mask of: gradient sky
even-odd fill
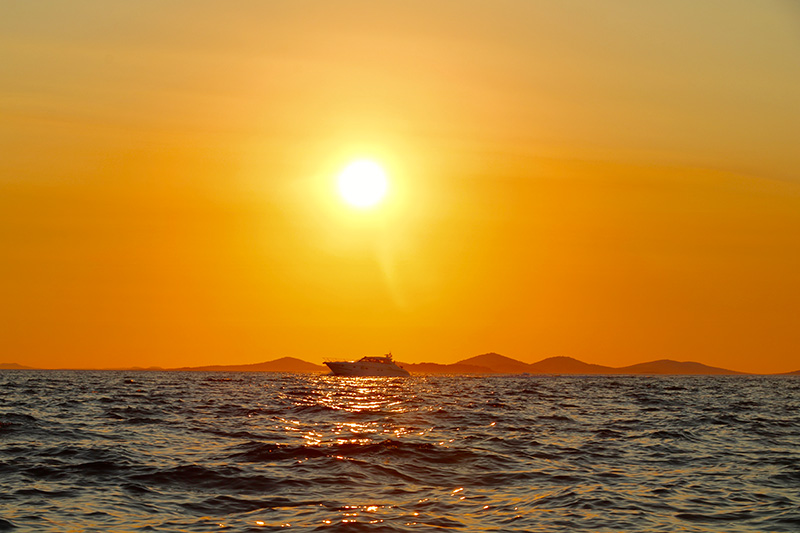
[[[742,371],[783,372],[800,369],[800,7],[789,1],[389,1],[5,1],[0,4],[0,361],[44,367],[174,366],[257,362],[290,355],[311,361],[393,351],[400,361],[448,363],[491,351],[529,362],[560,354],[614,367],[656,359],[692,360]],[[372,210],[355,210],[338,199],[334,184],[338,171],[359,156],[379,161],[391,177],[388,200]]]

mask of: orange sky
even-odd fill
[[[6,1],[0,9],[0,361],[43,367],[173,366],[257,362],[290,355],[311,361],[393,351],[401,361],[452,362],[492,350],[530,363],[557,354],[614,367],[668,357],[753,372],[782,372],[800,369],[800,149],[800,10],[787,2],[399,1],[133,2],[100,0],[67,2]],[[383,164],[392,181],[386,201],[370,211],[345,206],[335,191],[335,176],[351,159],[367,156]]]

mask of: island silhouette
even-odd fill
[[[667,359],[662,359],[621,367],[614,367],[587,363],[571,357],[563,356],[549,357],[534,363],[527,363],[495,353],[486,353],[450,364],[433,363],[429,362],[417,363],[398,362],[398,364],[413,374],[547,374],[570,375],[761,375],[800,376],[800,370],[785,373],[769,374],[750,373],[715,367],[692,361],[678,361]],[[273,360],[250,364],[224,365],[210,365],[191,367],[165,368],[159,367],[141,367],[107,368],[98,370],[164,371],[214,372],[277,372],[300,373],[326,373],[330,370],[326,366],[314,364],[295,357],[283,357]],[[46,370],[14,363],[0,363],[0,370]]]

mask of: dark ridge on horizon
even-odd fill
[[[326,372],[330,369],[324,366],[318,365],[293,357],[283,357],[275,360],[252,364],[232,365],[215,365],[192,367],[186,367],[167,369],[174,371],[219,371],[242,372],[277,372],[310,373]]]
[[[493,352],[475,356],[449,364],[424,362],[420,363],[408,363],[397,361],[401,366],[414,374],[553,374],[576,375],[754,375],[777,376],[800,376],[800,370],[790,372],[765,374],[741,372],[707,365],[698,362],[664,359],[620,367],[614,367],[586,363],[568,356],[554,356],[530,364]],[[95,369],[83,368],[77,370],[156,371],[243,372],[329,373],[329,369],[325,366],[314,364],[295,357],[283,357],[273,360],[250,364],[228,365],[211,365],[192,367],[164,368],[156,366]],[[26,366],[15,363],[0,363],[0,370],[72,370],[69,368],[48,369]]]
[[[701,375],[744,375],[747,373],[705,365],[701,363],[688,361],[681,362],[665,359],[650,362],[637,364],[618,368],[617,370],[627,373],[638,374]]]
[[[122,371],[153,372],[164,371],[169,370],[159,366],[140,367],[142,366],[132,366],[130,367],[116,367],[99,369],[99,370]]]
[[[611,367],[583,362],[571,357],[561,356],[554,356],[529,365],[533,372],[546,374],[555,373],[582,374],[612,374],[616,373],[615,369]]]
[[[399,363],[397,364],[412,373],[427,374],[486,374],[499,373],[498,371],[486,366],[482,366],[471,364],[466,364],[463,362],[451,364],[429,363]]]
[[[572,357],[560,356],[550,357],[532,364],[528,364],[494,353],[488,353],[461,361],[459,363],[469,362],[475,364],[482,364],[502,373],[570,374],[609,375],[646,374],[651,375],[747,375],[747,373],[709,366],[701,363],[688,361],[681,362],[665,359],[621,367],[612,367],[586,363]],[[495,361],[498,366],[492,366]]]
[[[0,369],[10,369],[17,370],[15,369],[24,370],[37,370],[37,368],[33,367],[25,366],[15,363],[0,363]]]
[[[494,373],[509,373],[513,374],[530,372],[530,365],[502,355],[494,353],[487,353],[459,361],[455,364],[465,364],[490,368]]]

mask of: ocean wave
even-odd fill
[[[416,376],[403,380],[343,380],[311,375],[168,373],[26,371],[0,374],[3,410],[0,416],[0,490],[4,502],[0,530],[64,531],[65,526],[88,531],[425,531],[430,530],[503,531],[585,530],[590,531],[798,531],[800,471],[800,415],[797,411],[798,380],[682,377]]]

